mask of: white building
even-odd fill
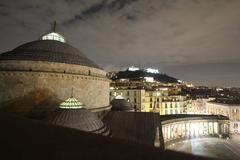
[[[231,104],[221,103],[211,102],[207,102],[207,113],[210,114],[219,115],[223,115],[229,117],[230,121],[230,133],[233,134],[240,134],[240,104]]]
[[[199,98],[191,100],[191,105],[192,106],[188,107],[188,109],[187,113],[190,114],[207,114],[207,111],[206,106],[207,102],[212,101],[216,98]]]

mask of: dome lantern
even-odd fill
[[[60,104],[59,108],[66,109],[79,109],[84,107],[83,103],[82,103],[75,98],[73,97],[71,97],[69,98]]]
[[[41,40],[52,40],[59,41],[65,43],[66,41],[64,37],[58,33],[56,31],[56,21],[54,21],[53,27],[53,31],[52,32],[45,35],[41,37]]]

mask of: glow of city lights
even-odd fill
[[[160,88],[160,90],[164,91],[168,91],[169,90],[166,86],[166,88]]]
[[[130,71],[134,71],[141,70],[139,68],[132,66],[127,69]]]
[[[152,73],[157,74],[159,73],[159,70],[151,68],[147,68],[146,70],[148,73]]]
[[[177,79],[178,83],[183,83],[183,81],[182,80],[178,80]]]
[[[145,81],[148,82],[154,82],[154,78],[152,77],[144,77]]]

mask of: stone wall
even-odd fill
[[[110,81],[105,76],[105,72],[99,69],[76,65],[44,62],[18,61],[11,61],[7,62],[0,62],[0,106],[4,109],[24,114],[28,114],[35,111],[44,112],[50,112],[58,107],[60,103],[71,96],[71,92],[73,87],[73,96],[85,104],[87,109],[96,110],[104,110],[104,107],[109,106],[109,85]]]
[[[41,61],[29,61],[5,60],[1,60],[0,63],[0,70],[4,71],[9,70],[14,71],[12,70],[19,71],[38,71],[45,72],[64,73],[74,74],[89,75],[99,77],[106,78],[106,72],[103,70],[97,68],[87,67],[89,66],[84,66],[73,64],[60,63]]]

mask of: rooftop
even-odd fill
[[[236,100],[226,99],[216,99],[212,101],[207,102],[209,103],[213,103],[229,106],[240,106],[240,100]]]
[[[144,144],[150,146],[154,146],[154,142],[156,131],[156,127],[160,127],[161,129],[161,122],[160,124],[159,114],[150,112],[128,112],[114,111],[110,111],[105,117],[103,121],[107,125],[111,128],[111,135],[112,137],[131,141],[135,143]],[[160,143],[163,144],[163,141]]]
[[[167,160],[171,159],[178,160],[184,160],[188,159],[195,160],[210,160],[210,158],[206,158],[167,150],[168,151],[160,151],[155,148],[137,144],[124,140],[106,137],[94,134],[84,132],[73,129],[42,123],[41,122],[13,116],[5,113],[0,113],[0,122],[1,130],[0,134],[1,150],[1,158],[6,159],[42,160],[45,159],[59,160],[70,159],[83,159],[94,160],[98,159],[113,160],[118,160],[123,159],[128,160],[139,159],[137,160],[156,159]]]
[[[27,43],[24,44],[10,51],[0,54],[0,60],[17,60],[38,61],[43,61],[52,62],[63,63],[81,65],[101,69],[98,65],[89,59],[81,52],[77,49],[70,45],[69,44],[54,40],[37,40],[39,41],[34,41]]]

